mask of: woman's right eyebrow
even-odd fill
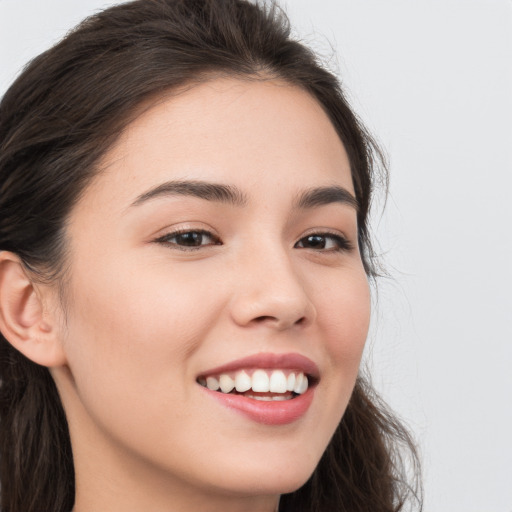
[[[231,204],[235,206],[244,206],[248,203],[246,195],[240,189],[235,186],[202,181],[171,181],[163,183],[149,190],[138,196],[131,206],[137,206],[156,198],[170,196],[191,196],[206,200]]]

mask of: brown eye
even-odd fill
[[[300,248],[317,250],[334,251],[348,250],[351,246],[347,239],[341,236],[327,233],[315,233],[302,238],[295,244],[295,248]]]
[[[186,231],[170,233],[159,238],[156,242],[181,249],[196,249],[201,247],[220,244],[220,241],[207,231],[199,230],[191,230]]]
[[[185,233],[181,233],[174,236],[175,242],[178,246],[179,245],[190,247],[197,247],[203,245],[204,241],[207,237],[204,233],[200,232],[187,232]]]
[[[312,235],[302,239],[299,243],[302,244],[301,247],[306,247],[314,249],[325,249],[327,244],[327,237],[320,235]]]

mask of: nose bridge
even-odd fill
[[[237,290],[234,296],[232,306],[232,313],[236,322],[242,325],[253,323],[265,323],[277,329],[285,329],[296,324],[305,324],[311,321],[315,316],[314,306],[308,294],[304,279],[293,265],[291,248],[286,248],[282,242],[272,241],[268,240],[257,247],[248,248],[241,256],[237,264],[239,275],[237,279]]]

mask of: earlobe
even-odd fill
[[[57,335],[57,328],[56,319],[51,317],[45,310],[40,291],[27,274],[18,256],[3,250],[0,254],[0,330],[6,339],[20,352],[35,363],[49,367],[62,366],[65,362],[63,351]]]

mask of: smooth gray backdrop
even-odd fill
[[[512,269],[512,2],[508,0],[288,0],[285,4],[297,32],[325,57],[330,66],[339,72],[356,111],[385,147],[390,159],[391,183],[385,213],[380,212],[384,195],[376,202],[374,229],[391,278],[380,281],[367,357],[377,388],[411,426],[420,445],[424,467],[427,512],[512,512]],[[86,15],[116,2],[95,0],[0,0],[0,95],[28,60],[49,46]]]

